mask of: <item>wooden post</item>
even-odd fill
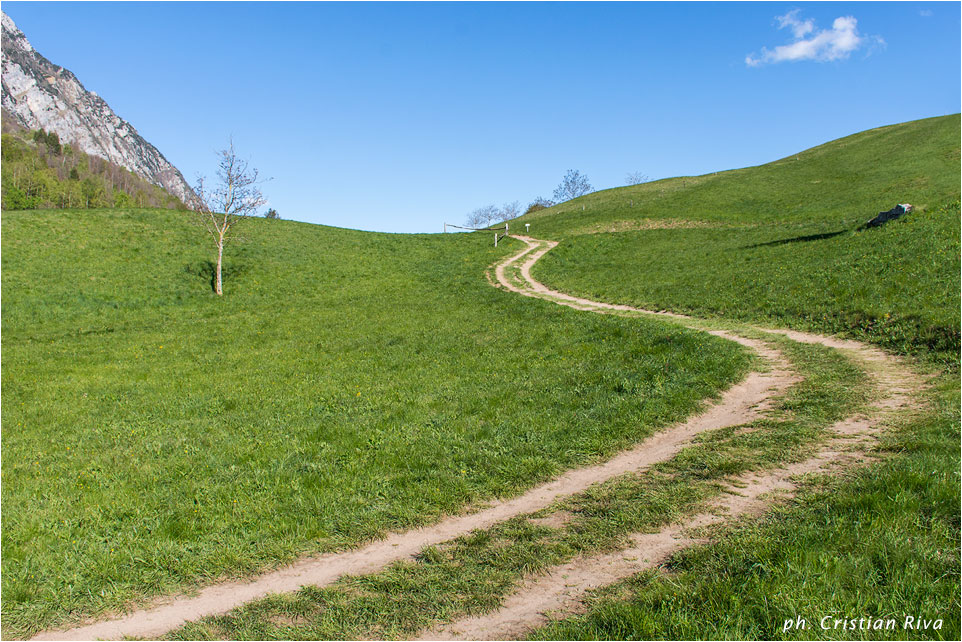
[[[494,243],[494,247],[497,247],[498,241],[498,234],[499,233],[495,232]]]

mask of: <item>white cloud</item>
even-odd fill
[[[794,42],[776,47],[771,50],[763,47],[759,55],[751,54],[745,57],[745,63],[749,66],[808,60],[823,62],[845,59],[853,52],[865,44],[867,39],[858,32],[856,19],[851,16],[835,18],[831,30],[817,30],[813,19],[801,21],[798,17],[798,9],[776,18],[780,29],[788,28],[792,31]]]
[[[931,17],[934,13],[930,10],[922,10],[918,13],[923,17]]]
[[[783,16],[778,16],[779,28],[791,27],[795,39],[801,39],[806,35],[814,31],[815,27],[813,18],[804,21],[800,21],[796,18],[801,9],[795,9]]]

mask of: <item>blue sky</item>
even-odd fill
[[[213,174],[216,152],[232,135],[237,149],[272,180],[263,190],[283,218],[361,229],[400,232],[440,231],[443,222],[461,222],[472,209],[488,204],[548,197],[569,167],[581,170],[597,189],[621,185],[628,172],[640,171],[653,179],[760,164],[866,128],[960,111],[960,3],[942,3],[84,3],[7,2],[2,6],[41,54],[72,71],[173,162],[192,184],[197,173]]]

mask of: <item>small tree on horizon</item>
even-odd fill
[[[518,217],[520,214],[520,204],[517,200],[512,202],[503,204],[499,212],[498,222],[508,221]]]
[[[248,162],[237,157],[231,139],[228,147],[216,153],[219,158],[215,184],[209,187],[204,176],[198,177],[195,191],[199,201],[195,214],[202,222],[213,239],[217,252],[215,280],[215,293],[219,296],[223,296],[222,281],[223,250],[226,243],[232,236],[237,224],[245,219],[256,215],[258,209],[266,202],[259,188],[258,170],[249,167]]]
[[[470,228],[480,228],[485,227],[494,222],[498,215],[498,209],[494,204],[481,207],[476,209],[469,214],[466,220],[466,226]]]
[[[587,176],[583,175],[577,170],[569,169],[566,173],[558,187],[554,191],[553,196],[556,203],[565,202],[593,191],[593,187],[589,183]]]
[[[549,199],[544,198],[539,196],[530,203],[524,213],[527,214],[552,207],[555,203]]]
[[[518,201],[506,203],[500,208],[492,204],[476,209],[469,214],[466,220],[466,227],[480,228],[512,219],[517,218],[520,212],[520,205]]]
[[[625,180],[625,184],[629,186],[634,185],[640,184],[648,182],[649,177],[641,172],[629,172],[626,176]]]
[[[278,219],[280,218],[279,214],[275,208],[269,208],[264,215],[265,218],[272,219]]]

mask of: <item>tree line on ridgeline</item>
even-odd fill
[[[594,189],[590,183],[588,177],[576,169],[568,169],[564,176],[552,195],[552,200],[540,196],[531,201],[523,213],[527,214],[546,209],[589,193]],[[521,212],[519,202],[515,201],[503,205],[499,207],[493,204],[478,208],[470,213],[466,219],[466,226],[473,228],[481,228],[511,220],[518,217]],[[640,172],[631,172],[626,175],[625,185],[636,185],[647,182],[650,177]]]
[[[56,133],[42,130],[9,130],[2,134],[2,169],[0,175],[2,182],[2,210],[77,208],[81,209],[138,207],[147,208],[188,209],[185,204],[162,188],[154,185],[124,168],[99,157],[89,155],[70,145],[62,143]]]

